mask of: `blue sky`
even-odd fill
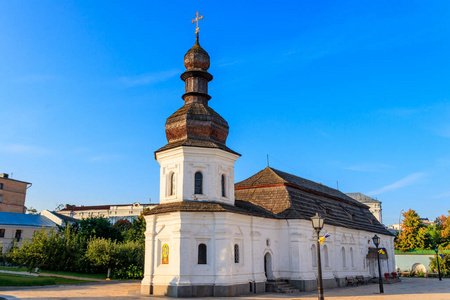
[[[13,178],[34,183],[28,192],[26,205],[41,209],[54,209],[59,203],[83,205],[157,202],[159,195],[159,165],[154,159],[154,151],[166,144],[164,125],[166,118],[183,105],[184,84],[179,77],[184,70],[183,56],[193,44],[195,26],[190,22],[198,9],[205,17],[200,23],[200,41],[211,57],[210,105],[228,121],[230,129],[227,145],[243,155],[235,165],[235,177],[238,182],[266,167],[267,153],[272,167],[334,187],[344,192],[362,192],[383,201],[384,224],[397,223],[401,209],[413,208],[423,217],[433,219],[450,209],[450,89],[450,38],[450,3],[446,1],[371,1],[245,1],[194,1],[74,1],[0,1],[0,115],[2,122],[0,145],[0,172],[13,173]]]

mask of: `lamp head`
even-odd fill
[[[435,250],[436,254],[437,254],[439,250],[438,246],[436,246],[434,250]]]
[[[376,246],[377,248],[380,243],[380,236],[379,238],[376,234],[372,239],[375,246]]]
[[[317,230],[321,230],[323,228],[324,222],[324,218],[320,217],[318,213],[316,213],[316,215],[312,217],[311,218],[313,228]]]

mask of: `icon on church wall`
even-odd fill
[[[162,264],[169,264],[169,246],[166,244],[165,243],[162,247]]]

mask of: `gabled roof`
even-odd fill
[[[43,227],[41,226],[49,227],[56,226],[56,223],[45,217],[40,215],[22,214],[18,213],[0,212],[0,225],[26,226]]]
[[[268,167],[245,180],[235,184],[235,199],[244,202],[248,202],[261,207],[273,213],[277,218],[294,219],[304,219],[308,220],[318,212],[325,219],[325,223],[331,225],[369,231],[389,235],[393,235],[369,212],[369,207],[351,198],[339,191],[315,182],[290,174]]]
[[[362,203],[381,203],[381,201],[374,199],[368,196],[358,192],[359,193],[347,193],[345,194],[352,198]]]
[[[245,180],[242,181],[235,184],[236,189],[248,188],[252,188],[262,186],[278,184],[291,185],[300,188],[318,193],[329,196],[335,197],[350,203],[356,204],[360,204],[359,202],[348,196],[340,191],[310,180],[287,173],[268,167]]]
[[[75,223],[79,221],[78,219],[73,218],[69,216],[64,215],[53,211],[49,211],[50,213],[66,222],[73,223]]]
[[[70,206],[59,211],[78,211],[97,210],[108,210],[112,207],[115,206],[119,207],[128,206],[132,206],[135,204],[133,203],[131,204],[120,204],[104,205],[84,206]],[[141,204],[139,205],[144,207],[144,208],[149,206],[156,205],[157,204],[153,204],[149,203],[151,204]]]

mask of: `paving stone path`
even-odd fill
[[[100,282],[81,284],[38,287],[0,287],[0,299],[65,299],[69,300],[82,299],[174,299],[166,297],[145,297],[138,294],[140,287],[139,281],[111,281],[109,282]],[[330,300],[355,300],[364,299],[377,300],[381,299],[386,300],[412,300],[416,299],[433,300],[450,300],[450,279],[444,279],[441,281],[435,278],[403,278],[401,283],[384,285],[385,290],[385,294],[378,294],[378,284],[372,284],[354,287],[340,288],[325,290],[325,299]],[[298,300],[317,299],[317,292],[307,292],[309,293],[279,294],[270,293],[262,294],[257,294],[243,297],[221,298],[234,300],[241,299],[251,300],[282,299],[292,299]],[[219,298],[201,298],[205,300],[216,300]]]

